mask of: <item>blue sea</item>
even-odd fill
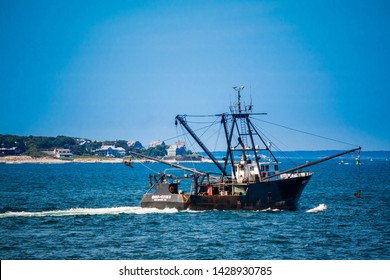
[[[187,211],[144,209],[138,206],[143,193],[148,189],[148,174],[167,168],[157,163],[134,164],[134,169],[121,164],[91,163],[37,164],[0,164],[0,260],[13,259],[60,259],[64,260],[101,259],[119,260],[124,259],[144,260],[157,259],[201,260],[210,259],[288,260],[292,259],[305,260],[367,260],[390,259],[390,161],[384,158],[363,159],[361,166],[356,166],[353,159],[346,159],[346,164],[338,164],[340,160],[332,160],[310,168],[315,173],[303,193],[297,211],[278,211],[270,209],[263,211]],[[197,163],[195,167],[201,170],[212,170],[211,164]],[[356,198],[353,194],[359,190],[363,198]]]

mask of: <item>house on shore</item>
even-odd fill
[[[53,152],[53,154],[54,158],[63,159],[69,159],[73,158],[73,153],[71,153],[70,149],[59,148],[55,148]]]
[[[10,148],[0,148],[0,156],[10,156],[19,155],[21,151],[20,150],[18,147],[14,147]]]
[[[101,148],[96,150],[95,153],[95,155],[103,156],[108,157],[122,157],[126,154],[126,150],[124,148],[120,147],[116,147],[112,145],[102,145],[102,147]]]
[[[167,149],[167,156],[173,156],[182,155],[186,154],[186,146],[184,141],[177,141]]]

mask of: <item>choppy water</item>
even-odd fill
[[[337,161],[330,161],[315,168],[316,173],[302,194],[298,211],[191,211],[145,209],[138,207],[142,194],[146,191],[149,169],[137,164],[132,169],[120,164],[78,164],[74,163],[60,164],[0,164],[0,259],[7,259],[390,259],[390,162],[383,160],[366,161],[360,168],[360,174],[356,165],[337,165]],[[364,199],[357,199],[353,195],[359,188]],[[148,164],[147,168],[162,169],[160,164]],[[204,165],[199,169],[209,169],[209,165]]]

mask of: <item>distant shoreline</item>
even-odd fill
[[[69,159],[59,159],[47,156],[45,157],[37,157],[25,156],[4,156],[0,157],[0,164],[20,164],[24,163],[49,164],[79,163],[122,163],[129,158],[128,157],[120,158],[109,158],[98,156],[79,156]],[[275,156],[282,159],[285,158],[296,158],[298,154],[300,159],[306,159],[319,158],[327,156],[333,152],[332,150],[327,150],[323,151],[296,151],[274,152]],[[381,160],[390,161],[390,151],[361,151],[361,160]],[[166,162],[175,163],[198,163],[211,162],[211,160],[205,159],[198,161],[174,159],[165,159]],[[145,159],[131,158],[132,163],[139,163],[152,162],[149,160]],[[354,160],[354,155],[349,157],[341,157],[340,159],[348,160],[349,159]],[[217,152],[223,156],[225,152]]]
[[[54,164],[77,163],[122,163],[124,159],[120,158],[104,158],[98,157],[100,158],[92,157],[78,158],[68,159],[62,160],[64,159],[58,159],[50,157],[41,157],[21,156],[6,156],[0,158],[0,163],[11,164],[35,163],[39,163]]]
[[[59,159],[51,157],[42,157],[20,156],[5,156],[0,158],[0,164],[27,164],[31,163],[42,164],[56,164],[79,163],[123,163],[128,158],[115,158],[93,157],[94,156],[88,157],[77,157],[70,159]],[[188,162],[191,163],[198,163],[211,162],[206,160],[204,161],[179,161],[172,159],[170,159],[165,162],[176,163]],[[138,163],[153,162],[149,160],[137,159],[132,159],[131,162],[134,163]]]

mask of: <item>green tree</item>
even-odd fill
[[[167,147],[164,143],[161,145],[159,145],[155,147],[152,147],[145,149],[140,150],[141,153],[148,156],[155,157],[162,157],[167,155],[167,150],[166,152]]]

